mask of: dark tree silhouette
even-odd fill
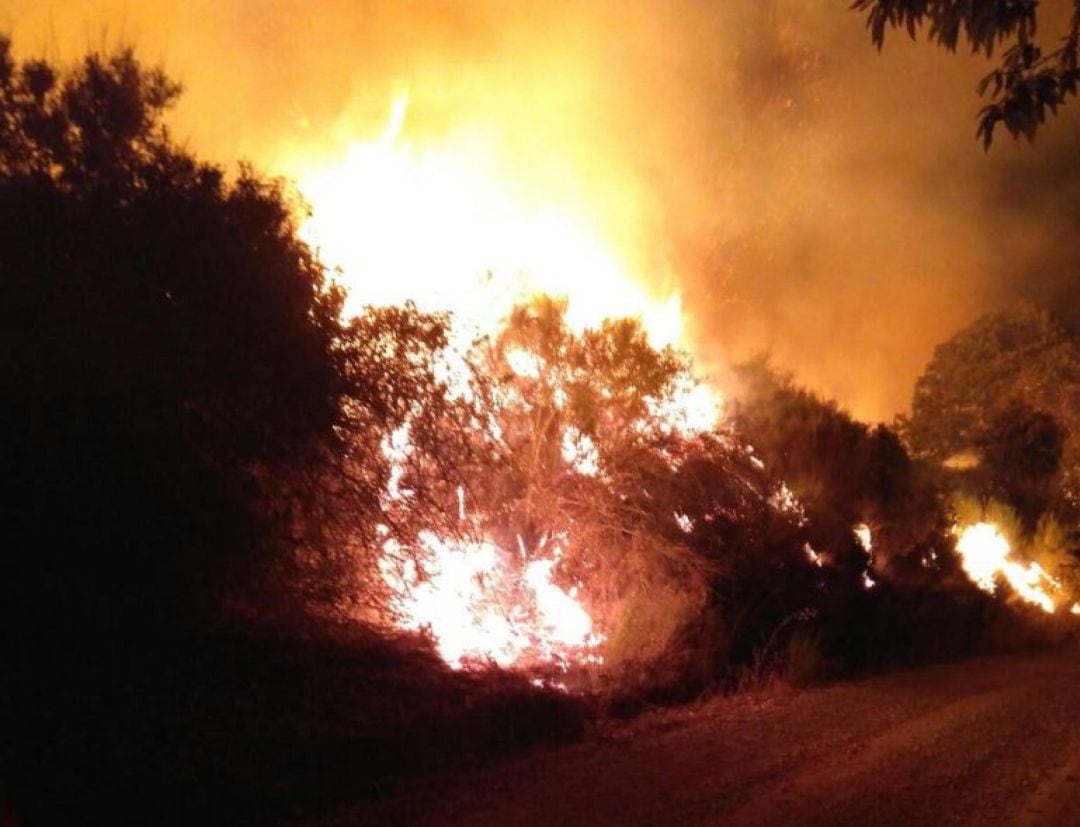
[[[1056,114],[1059,107],[1075,94],[1080,86],[1080,2],[1073,0],[1071,18],[1066,31],[1056,48],[1046,51],[1035,42],[1041,0],[877,0],[855,0],[851,8],[865,13],[874,44],[881,50],[888,29],[905,29],[913,39],[924,26],[931,41],[953,52],[964,40],[975,53],[981,52],[990,57],[997,48],[1002,50],[999,65],[983,79],[978,88],[980,95],[990,95],[991,102],[980,111],[977,134],[986,149],[990,148],[996,126],[1000,123],[1014,138],[1023,136],[1031,141],[1049,113]]]
[[[25,530],[23,564],[50,557],[47,587],[88,594],[86,575],[118,594],[106,602],[115,612],[130,601],[145,603],[148,615],[217,611],[242,581],[261,573],[254,558],[284,566],[299,544],[311,551],[329,551],[317,542],[329,515],[322,501],[317,522],[303,512],[327,491],[315,482],[403,419],[403,394],[421,368],[410,369],[404,346],[380,368],[401,381],[379,383],[364,349],[376,334],[408,340],[420,349],[439,344],[438,323],[387,315],[348,326],[340,322],[341,294],[326,282],[322,267],[294,234],[293,213],[278,184],[262,180],[249,168],[229,182],[220,169],[197,161],[170,142],[160,117],[179,90],[159,73],[143,71],[130,52],[90,58],[63,80],[42,63],[14,64],[0,43],[0,106],[2,251],[0,255],[5,463],[22,485],[9,503],[12,529]],[[357,465],[366,478],[352,474],[351,509],[370,518],[377,505],[379,459],[377,449]]]
[[[154,707],[169,693],[169,661],[192,655],[180,642],[236,628],[237,618],[297,618],[315,605],[331,607],[351,588],[352,553],[373,535],[388,467],[378,444],[434,388],[429,355],[443,343],[443,323],[406,308],[341,321],[342,293],[328,282],[322,266],[295,234],[294,211],[280,186],[243,167],[234,179],[172,143],[161,118],[180,90],[160,72],[143,68],[130,51],[91,56],[65,73],[39,61],[15,62],[8,41],[0,38],[0,464],[7,486],[0,510],[4,531],[0,597],[0,725],[5,776],[29,782],[55,776],[58,791],[108,789],[126,772],[151,772],[120,733],[140,732],[158,759],[168,750],[151,746]]]
[[[1050,413],[1032,407],[1014,398],[994,413],[980,437],[978,444],[982,459],[983,494],[1006,504],[1015,510],[1028,529],[1034,529],[1040,517],[1054,505],[1066,439],[1066,432],[1059,419]]]
[[[1006,478],[1027,466],[1028,460],[1011,470],[1000,461],[1002,450],[1019,459],[1008,446],[1035,434],[1061,434],[1059,498],[1075,505],[1080,477],[1080,350],[1071,335],[1046,312],[1026,304],[1009,310],[984,316],[936,348],[933,358],[916,383],[911,416],[901,424],[904,436],[915,455],[940,462],[969,452],[990,463],[978,477],[996,468],[1002,480],[988,483],[991,487],[1013,484]],[[1057,480],[1057,468],[1051,468],[1057,438],[1034,442],[1048,446],[1032,455],[1046,470],[1039,475]],[[1052,428],[1046,421],[1048,416],[1057,422]]]

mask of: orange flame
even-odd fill
[[[996,525],[986,522],[980,522],[956,531],[958,537],[956,548],[961,557],[962,567],[973,582],[985,591],[993,594],[996,590],[996,581],[999,576],[1004,578],[1023,600],[1037,606],[1047,613],[1052,614],[1056,611],[1055,594],[1060,594],[1061,584],[1035,562],[1022,562],[1012,559],[1012,547]],[[1076,603],[1072,608],[1073,614],[1080,614],[1080,607]]]
[[[447,541],[428,531],[419,536],[423,547],[423,571],[411,557],[395,567],[399,549],[389,540],[382,563],[383,576],[396,593],[395,606],[401,628],[429,632],[442,658],[456,669],[474,663],[493,662],[503,667],[542,664],[599,663],[597,649],[604,638],[594,630],[591,617],[578,600],[575,588],[567,591],[553,582],[553,571],[562,553],[557,544],[550,552],[520,568],[513,559],[491,542]]]
[[[597,205],[577,203],[562,193],[555,195],[543,178],[529,180],[526,162],[510,168],[497,160],[504,155],[493,132],[471,123],[438,142],[406,139],[407,96],[395,98],[388,124],[377,139],[352,142],[338,159],[286,163],[314,213],[301,226],[301,236],[319,250],[325,261],[339,268],[348,294],[348,310],[353,313],[366,304],[399,304],[411,299],[423,310],[453,311],[457,322],[489,335],[514,306],[542,293],[568,299],[567,321],[576,333],[609,317],[639,317],[655,345],[681,344],[682,318],[679,293],[657,296],[644,287],[648,274],[632,274],[627,259],[594,219]]]
[[[506,165],[495,133],[480,124],[465,124],[436,141],[407,135],[408,99],[400,95],[380,136],[350,143],[337,159],[286,163],[313,212],[299,232],[337,272],[347,295],[346,312],[359,312],[363,306],[414,302],[421,311],[451,311],[451,345],[439,368],[453,393],[468,399],[469,381],[463,355],[476,336],[494,335],[514,307],[542,294],[565,300],[567,326],[577,334],[612,317],[637,317],[653,346],[682,345],[681,299],[675,291],[662,296],[646,286],[650,274],[633,272],[632,261],[604,232],[603,205],[587,203],[575,188],[552,189],[528,161]],[[408,555],[391,539],[383,545],[382,576],[395,596],[392,607],[402,628],[429,631],[442,657],[455,668],[489,660],[504,666],[598,662],[602,640],[575,589],[565,589],[553,582],[565,541],[555,540],[533,553],[533,559],[502,549],[485,537],[464,541],[425,531]],[[689,382],[667,398],[651,401],[650,417],[668,432],[684,434],[713,429],[721,412],[722,397],[707,385]],[[600,473],[598,450],[589,437],[568,428],[562,436],[562,458],[575,473],[592,476]],[[393,467],[385,497],[388,504],[400,499],[401,469],[410,449],[408,428],[403,428],[382,446]],[[513,346],[504,352],[508,368],[521,379],[538,378],[545,366],[537,355]],[[458,518],[467,525],[463,495],[458,502]]]

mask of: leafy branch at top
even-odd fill
[[[1073,0],[1073,10],[1066,34],[1060,39],[1058,48],[1047,51],[1034,42],[1040,0],[853,0],[852,9],[866,14],[871,37],[878,49],[882,49],[887,29],[904,29],[914,39],[919,31],[925,29],[931,41],[953,52],[963,40],[976,53],[983,53],[989,58],[997,48],[1002,48],[1000,64],[980,82],[977,92],[992,99],[978,114],[977,136],[987,150],[999,123],[1015,138],[1022,136],[1030,141],[1049,113],[1056,115],[1059,107],[1080,88],[1080,0]]]

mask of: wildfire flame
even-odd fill
[[[392,536],[385,540],[379,570],[392,595],[391,606],[398,628],[429,633],[441,657],[454,669],[493,662],[501,666],[553,665],[565,669],[572,663],[595,664],[603,660],[597,652],[605,637],[594,630],[591,617],[578,599],[576,586],[567,592],[553,581],[554,569],[562,555],[561,542],[541,542],[540,553],[523,565],[524,549],[517,560],[489,540],[446,539],[431,531],[419,532],[419,548],[407,554]],[[405,498],[408,494],[400,488],[404,465],[412,450],[408,426],[396,430],[383,444],[383,452],[392,465],[384,497],[386,506]],[[457,519],[466,528],[468,519],[464,488],[457,488]],[[387,526],[379,527],[384,536],[390,532]]]
[[[595,205],[553,197],[543,181],[528,180],[529,164],[499,165],[503,153],[491,133],[472,123],[434,141],[407,135],[408,98],[402,94],[396,100],[381,135],[350,143],[338,159],[287,164],[312,211],[299,233],[334,267],[347,294],[346,312],[358,312],[363,306],[414,303],[421,310],[451,312],[451,346],[443,369],[452,393],[469,393],[461,354],[476,337],[495,334],[514,307],[542,294],[565,300],[567,324],[575,334],[613,317],[637,317],[653,346],[682,345],[682,318],[679,293],[658,295],[645,288],[647,274],[633,273],[626,256],[603,233]],[[565,589],[555,582],[563,541],[555,537],[526,557],[523,548],[506,550],[484,537],[464,541],[424,531],[407,555],[392,538],[384,542],[381,574],[395,596],[392,608],[400,628],[429,631],[442,657],[455,669],[486,661],[508,666],[589,664],[599,662],[602,639],[575,588]],[[707,385],[694,383],[655,403],[649,414],[668,432],[687,433],[713,428],[720,414],[721,397]],[[563,460],[578,474],[593,476],[599,473],[597,448],[589,437],[568,428],[561,445]],[[385,496],[388,503],[401,497],[402,466],[410,450],[407,426],[382,446],[393,468]],[[538,357],[524,348],[509,348],[504,355],[509,369],[520,378],[538,378],[544,366]],[[464,494],[458,501],[458,518],[466,523]]]
[[[400,628],[430,633],[442,658],[454,668],[490,662],[506,667],[542,664],[565,666],[572,662],[587,663],[600,661],[596,649],[604,639],[594,631],[592,619],[577,599],[576,590],[567,591],[553,582],[553,571],[562,553],[558,546],[521,568],[492,542],[447,541],[428,531],[419,537],[426,553],[422,571],[413,558],[405,558],[399,567],[394,564],[398,547],[389,540],[382,563],[383,575],[398,595],[394,606]]]
[[[407,136],[408,98],[400,95],[380,136],[350,143],[338,159],[293,167],[300,191],[314,210],[299,232],[337,272],[347,295],[347,313],[365,306],[413,302],[423,311],[450,311],[452,352],[444,366],[453,392],[467,394],[467,372],[454,362],[475,337],[495,334],[514,307],[542,294],[565,299],[567,324],[576,334],[611,317],[637,317],[654,347],[684,344],[679,293],[656,296],[604,232],[589,204],[549,197],[543,185],[497,163],[502,154],[482,128],[461,129],[434,141]],[[391,539],[385,540],[381,573],[394,594],[393,607],[399,627],[430,632],[441,656],[456,669],[490,661],[502,666],[557,665],[599,662],[603,640],[576,589],[557,585],[556,576],[565,540],[552,537],[537,549],[503,549],[486,537],[465,540],[424,531],[408,555]],[[1036,563],[1012,560],[1009,543],[992,523],[979,523],[957,531],[957,546],[965,571],[979,587],[993,593],[997,576],[1004,577],[1021,598],[1052,614],[1061,585]],[[668,399],[650,401],[650,421],[671,433],[690,434],[711,429],[720,417],[721,397],[707,384],[689,383]],[[597,448],[588,437],[569,428],[562,434],[561,457],[575,473],[592,477],[601,473]],[[410,451],[407,426],[388,439],[383,448],[393,467],[386,495],[389,502],[401,497],[402,466]],[[510,347],[503,353],[508,369],[521,380],[540,379],[545,367],[540,357],[524,348]],[[775,493],[773,506],[806,521],[800,503],[784,485]],[[872,557],[870,527],[860,524],[852,528],[861,547]],[[806,543],[807,558],[820,567],[824,557]],[[683,532],[694,530],[688,516],[674,515]],[[466,523],[465,496],[459,491],[458,519]],[[865,589],[876,583],[864,572]],[[1080,603],[1069,610],[1080,615]]]
[[[1037,606],[1047,613],[1052,614],[1056,611],[1055,594],[1060,595],[1062,585],[1035,562],[1021,562],[1011,558],[1012,550],[1009,542],[996,525],[986,522],[980,522],[957,531],[958,537],[956,548],[960,556],[963,569],[975,584],[985,591],[995,593],[997,577],[1003,577],[1020,597],[1027,602]],[[1071,609],[1073,614],[1080,614],[1080,604],[1074,604]]]
[[[544,180],[529,180],[524,162],[509,169],[497,160],[504,155],[493,132],[473,123],[435,141],[406,137],[407,95],[399,95],[380,137],[350,143],[338,159],[288,162],[303,196],[313,210],[299,231],[330,265],[340,268],[349,312],[368,304],[385,305],[414,301],[421,310],[452,311],[457,324],[490,335],[513,307],[541,294],[568,299],[567,324],[577,333],[610,317],[639,317],[654,346],[682,343],[682,309],[678,292],[658,297],[644,287],[650,274],[632,274],[627,259],[604,235],[593,206],[551,193]]]

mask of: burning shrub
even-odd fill
[[[599,641],[588,622],[581,626],[574,643],[559,639],[559,618],[544,610],[544,600],[563,604],[562,620],[584,605],[605,634],[619,639],[618,650],[644,657],[666,644],[704,590],[703,562],[685,547],[685,531],[679,527],[681,498],[671,481],[699,435],[694,420],[716,419],[715,404],[698,396],[686,363],[671,350],[654,350],[633,321],[613,322],[577,337],[566,328],[561,305],[546,299],[517,310],[498,337],[479,341],[463,356],[464,378],[446,388],[453,400],[440,416],[410,423],[408,448],[401,452],[397,489],[387,504],[402,525],[424,525],[430,501],[441,502],[444,517],[431,525],[423,543],[399,534],[388,536],[382,547],[396,558],[394,580],[409,566],[423,572],[447,545],[459,553],[442,559],[441,568],[461,562],[464,548],[473,548],[477,569],[463,581],[464,586],[483,578],[488,593],[473,599],[478,625],[503,630],[471,656],[524,665],[586,657]],[[646,590],[659,590],[685,605],[682,611],[655,615],[649,632],[630,642],[629,610]],[[416,619],[422,608],[413,601],[423,574],[396,604]],[[431,629],[437,639],[465,632],[458,624]],[[526,594],[500,572],[514,573],[533,593]],[[466,652],[447,640],[444,648]]]
[[[388,606],[400,625],[428,629],[446,658],[458,666],[487,659],[517,668],[554,669],[558,682],[590,665],[595,685],[617,695],[686,695],[724,678],[735,664],[744,663],[783,620],[814,605],[825,574],[807,558],[808,527],[803,513],[783,503],[781,482],[736,435],[719,423],[717,402],[693,377],[688,361],[672,350],[652,348],[638,324],[620,319],[575,336],[567,329],[560,303],[544,300],[517,309],[498,336],[480,340],[461,357],[442,416],[414,420],[397,452],[383,554],[382,575],[399,593]],[[844,535],[866,572],[865,556],[847,524]],[[395,534],[394,525],[421,526],[433,519],[420,535]],[[559,619],[543,606],[562,605]],[[529,573],[545,572],[538,584]]]
[[[844,669],[955,656],[978,650],[1012,623],[1017,631],[1030,623],[1024,612],[1003,614],[977,590],[963,546],[958,550],[953,526],[979,522],[954,515],[949,503],[949,487],[953,479],[932,464],[910,458],[895,433],[884,427],[863,425],[759,362],[740,368],[743,392],[734,405],[733,419],[738,434],[753,445],[769,471],[781,478],[801,516],[808,552],[821,567],[820,578],[801,593],[814,616],[799,628],[799,636],[815,628],[822,657]],[[994,624],[1000,632],[987,633]]]
[[[543,680],[597,687],[623,704],[637,699],[686,697],[717,683],[733,686],[787,671],[796,682],[865,666],[973,651],[979,644],[978,619],[984,603],[957,556],[941,477],[933,468],[909,457],[896,434],[883,426],[867,427],[761,365],[743,368],[744,393],[728,426],[719,421],[678,353],[652,348],[634,322],[614,321],[576,336],[566,328],[561,304],[543,300],[517,310],[497,337],[478,340],[461,358],[439,415],[411,419],[406,446],[397,455],[383,560],[393,559],[399,624],[429,631],[446,659],[458,667],[491,661],[544,675]],[[393,525],[424,526],[420,534],[397,534]]]
[[[871,567],[874,573],[896,578],[908,573],[918,578],[922,558],[943,558],[950,550],[944,488],[933,469],[910,458],[896,433],[882,425],[861,424],[829,402],[796,385],[789,376],[776,373],[766,362],[751,362],[737,369],[741,390],[733,407],[732,420],[737,433],[755,448],[769,472],[789,490],[801,509],[809,542],[820,553],[827,550],[832,565],[846,570],[847,582],[857,582]],[[853,530],[861,526],[862,537]]]

